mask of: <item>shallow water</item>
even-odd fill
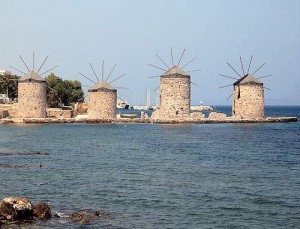
[[[12,195],[28,196],[34,203],[44,201],[49,202],[53,212],[70,212],[83,209],[103,210],[112,214],[84,226],[90,228],[263,228],[297,228],[300,224],[300,122],[294,123],[239,124],[166,125],[142,124],[58,124],[36,125],[0,125],[0,153],[15,153],[10,156],[0,156],[0,164],[27,165],[31,168],[5,168],[0,166],[0,199]],[[83,228],[67,219],[54,219],[29,225],[28,228]],[[276,115],[283,114],[299,117],[300,107],[275,107],[265,111]],[[29,152],[39,152],[42,154],[24,155]]]

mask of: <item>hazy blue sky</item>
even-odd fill
[[[174,58],[178,60],[183,49],[187,49],[181,63],[185,63],[195,57],[198,57],[186,70],[201,68],[201,72],[191,73],[192,81],[200,86],[192,86],[192,104],[199,104],[200,100],[209,105],[231,104],[231,100],[225,100],[231,94],[232,88],[219,89],[219,86],[230,84],[233,80],[221,77],[219,73],[235,76],[234,72],[226,65],[227,61],[241,73],[239,58],[240,53],[246,66],[252,54],[254,55],[252,71],[265,62],[265,66],[255,75],[259,77],[270,73],[274,75],[262,80],[271,91],[265,90],[265,100],[267,105],[280,104],[300,104],[300,0],[294,0],[191,0],[80,0],[44,0],[0,0],[1,11],[0,16],[0,69],[9,69],[9,64],[25,71],[18,56],[20,53],[29,64],[35,49],[37,64],[41,63],[47,54],[50,54],[45,70],[55,65],[60,66],[53,72],[64,79],[77,79],[87,86],[92,84],[77,73],[81,72],[95,79],[89,65],[89,61],[101,74],[101,63],[104,58],[106,76],[113,65],[117,64],[114,74],[115,78],[123,73],[128,75],[112,85],[116,86],[129,87],[129,90],[119,90],[118,95],[130,102],[145,100],[146,89],[154,90],[159,84],[159,78],[150,79],[146,77],[158,75],[162,72],[149,66],[149,63],[164,67],[155,55],[157,53],[170,64],[170,45],[174,51]],[[153,93],[153,103],[156,98]]]

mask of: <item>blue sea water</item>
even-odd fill
[[[57,218],[25,225],[29,228],[299,228],[300,222],[300,122],[290,123],[239,124],[210,124],[168,125],[146,124],[57,124],[35,125],[0,125],[0,199],[13,195],[27,196],[34,202],[49,202],[53,212],[70,212],[83,209],[102,210],[109,212],[110,216],[100,218],[89,224],[81,225],[68,219]],[[300,106],[296,107],[266,107],[266,114],[276,116],[300,116]],[[2,166],[8,164],[32,166],[29,168],[7,168]],[[218,107],[219,111],[230,112],[230,107]],[[41,155],[21,155],[30,152],[41,152]],[[2,155],[9,152],[16,155]]]

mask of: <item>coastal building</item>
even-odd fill
[[[170,69],[161,75],[160,80],[160,112],[167,117],[173,118],[173,117],[185,115],[189,115],[190,111],[190,75],[184,71],[179,67],[175,65]]]
[[[5,70],[0,70],[0,75],[10,75],[13,74],[9,71]]]
[[[87,113],[89,119],[115,119],[116,117],[117,99],[117,90],[111,86],[111,85],[103,80],[100,80],[98,83],[91,87],[88,91],[88,109]]]
[[[240,120],[240,119],[255,120],[261,120],[265,118],[264,109],[264,88],[271,90],[268,88],[264,87],[263,83],[259,79],[271,76],[272,74],[257,77],[253,76],[266,64],[264,63],[254,71],[250,73],[251,64],[254,56],[251,56],[247,70],[246,69],[243,64],[242,58],[240,55],[240,60],[242,71],[242,73],[240,73],[235,69],[227,62],[227,65],[240,77],[234,77],[229,75],[219,74],[221,76],[232,79],[237,80],[233,84],[233,92],[227,99],[227,100],[233,96],[232,113],[232,118]],[[232,84],[231,84],[220,87],[221,88],[232,86]]]
[[[19,70],[11,66],[14,69],[19,72],[25,75],[18,80],[18,102],[14,110],[11,115],[18,118],[46,118],[47,116],[46,107],[47,109],[46,90],[47,89],[46,80],[41,76],[57,67],[56,66],[44,72],[39,74],[47,60],[48,55],[41,64],[36,73],[35,68],[35,54],[33,51],[32,62],[32,68],[31,71],[20,54],[19,56],[22,62],[28,71],[28,73]]]
[[[247,74],[233,84],[233,101],[232,112],[235,117],[243,119],[260,119],[264,118],[264,90],[263,83],[251,75]]]
[[[172,63],[171,68],[170,68],[165,61],[164,61],[156,54],[159,59],[167,68],[167,69],[153,65],[148,64],[153,67],[164,71],[164,73],[159,76],[160,78],[159,93],[160,91],[159,100],[159,107],[152,113],[151,117],[152,121],[157,122],[182,121],[186,120],[193,121],[203,119],[204,115],[200,112],[191,112],[191,77],[189,72],[193,72],[200,71],[200,68],[192,71],[187,71],[183,70],[186,66],[193,62],[196,58],[193,59],[185,64],[181,66],[180,64],[182,59],[185,52],[185,48],[183,51],[177,64],[174,64],[173,52],[171,46],[170,50]],[[198,86],[197,84],[193,83],[194,84]]]
[[[18,98],[17,113],[17,117],[22,118],[46,118],[46,109],[47,105],[46,98],[46,82],[44,78],[43,78],[34,71],[30,71],[29,73],[19,79],[18,84]]]
[[[122,74],[122,75],[110,81],[108,81],[114,70],[116,66],[116,63],[109,73],[106,77],[104,71],[104,59],[102,65],[102,71],[100,80],[93,67],[90,62],[89,64],[97,80],[96,82],[81,73],[78,73],[87,79],[94,84],[93,86],[88,89],[88,104],[87,115],[88,119],[111,120],[116,119],[117,99],[117,92],[116,88],[112,87],[111,83],[116,81],[127,74]]]
[[[176,65],[175,64],[172,68],[165,72],[160,76],[160,105],[159,109],[155,110],[152,115],[152,119],[167,120],[177,119],[181,119],[190,116],[190,104],[191,86],[190,75],[186,72]]]

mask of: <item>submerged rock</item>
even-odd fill
[[[40,219],[50,219],[51,217],[51,210],[49,206],[45,203],[39,203],[41,204],[34,205],[32,211],[33,209],[33,216],[34,216]]]
[[[93,222],[97,217],[101,217],[108,216],[111,214],[103,211],[96,211],[84,210],[79,212],[75,212],[71,215],[71,219],[76,222],[78,222],[82,224],[89,223]]]

